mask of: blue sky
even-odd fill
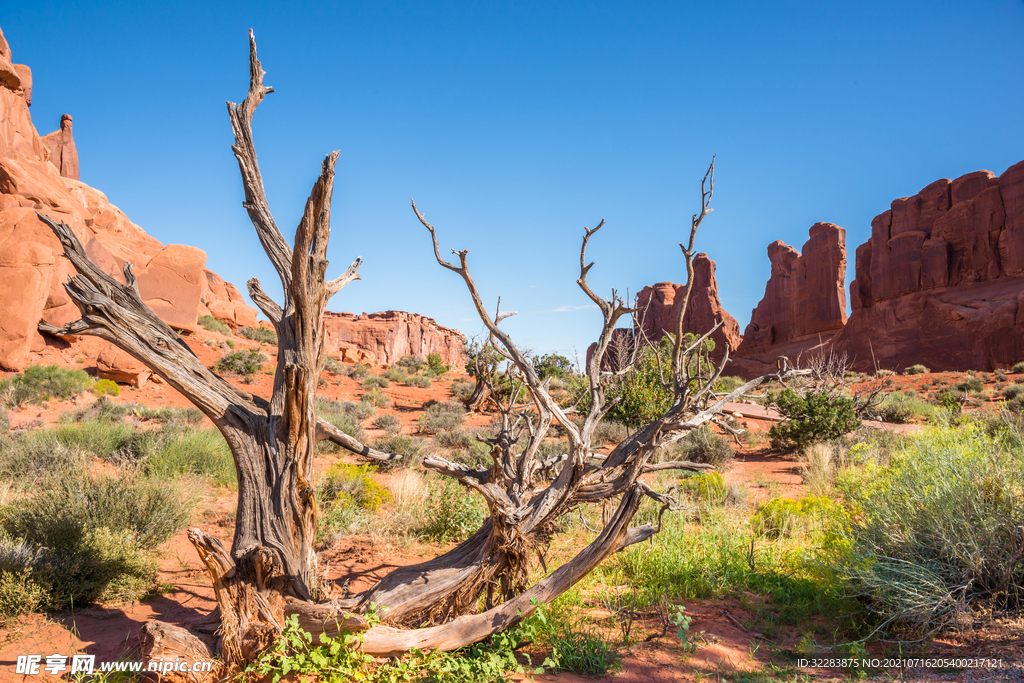
[[[713,153],[718,155],[715,206],[696,243],[716,261],[723,306],[745,327],[771,272],[765,247],[778,238],[799,249],[815,221],[831,221],[847,229],[848,279],[853,276],[853,250],[870,236],[870,218],[932,181],[984,168],[999,173],[1024,158],[1024,0],[981,0],[910,2],[628,2],[243,3],[49,2],[38,0],[0,8],[0,24],[18,61],[34,69],[33,120],[42,135],[57,127],[61,113],[72,113],[83,181],[105,192],[134,222],[165,243],[187,243],[207,250],[209,267],[240,287],[254,275],[275,293],[279,286],[246,218],[224,102],[243,99],[247,86],[247,29],[254,28],[267,83],[277,89],[257,111],[253,129],[272,211],[290,238],[324,154],[341,150],[333,208],[330,277],[363,255],[362,279],[337,295],[329,308],[340,311],[414,310],[470,334],[481,331],[460,278],[434,264],[428,236],[409,208],[410,196],[438,229],[443,249],[469,248],[471,268],[488,304],[521,312],[504,323],[523,347],[581,355],[600,329],[600,316],[575,284],[582,227],[608,221],[593,242],[591,284],[599,293],[635,291],[654,282],[686,279],[678,246],[699,203],[699,181]]]

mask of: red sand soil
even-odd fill
[[[29,616],[0,631],[0,682],[30,680],[14,673],[14,662],[20,654],[95,654],[98,661],[130,657],[136,634],[145,622],[155,619],[191,629],[203,622],[215,606],[210,583],[183,530],[168,541],[159,553],[160,581],[166,591],[144,601],[120,605],[92,606],[66,613]],[[568,683],[587,681],[645,682],[714,680],[743,671],[763,670],[777,648],[794,649],[802,635],[801,628],[779,629],[769,644],[762,635],[748,629],[752,617],[738,599],[698,601],[685,605],[692,618],[690,634],[705,632],[705,640],[696,653],[684,652],[672,632],[660,638],[663,626],[655,613],[638,615],[633,639],[643,641],[622,650],[622,671],[596,679],[572,674],[540,675],[535,680]],[[330,568],[328,575],[339,592],[347,579],[349,591],[361,591],[395,568],[422,561],[443,551],[439,546],[416,544],[404,549],[381,547],[364,535],[345,536],[321,555]],[[727,482],[743,485],[757,503],[775,496],[798,497],[805,492],[799,472],[801,463],[796,455],[772,452],[765,447],[741,449],[731,467],[723,473]],[[930,651],[960,656],[1019,656],[1024,649],[1024,623],[1000,622],[983,634],[965,634],[931,642]],[[423,402],[448,400],[451,379],[446,378],[425,389],[394,385],[385,390],[393,405],[377,412],[399,415],[405,433],[413,433]],[[233,533],[235,493],[227,489],[210,489],[196,510],[194,523],[229,545]],[[69,401],[51,401],[46,407],[28,406],[9,412],[13,429],[34,428],[56,422],[62,413],[96,400],[90,393]],[[139,390],[124,387],[115,402],[140,402],[150,407],[187,407],[189,402],[163,382],[149,382]],[[324,373],[329,382],[320,388],[322,397],[339,400],[357,400],[364,392],[356,380]],[[220,334],[202,332],[186,340],[202,361],[210,366],[224,353],[217,347],[202,344],[206,339],[221,340]],[[237,384],[249,391],[269,398],[273,374],[257,374],[251,384]],[[934,376],[894,377],[895,390],[919,389]],[[846,679],[838,671],[801,671],[817,680]],[[768,421],[743,418],[744,427],[762,432],[771,426]],[[469,426],[489,424],[491,415],[466,416]],[[940,373],[945,385],[963,378],[960,373]],[[240,349],[257,345],[235,337]],[[326,466],[335,456],[324,456],[317,465]],[[600,618],[603,611],[595,604],[591,615]],[[368,428],[368,440],[383,432]],[[264,346],[263,351],[272,358],[276,349]],[[945,676],[942,680],[961,680],[958,676]]]

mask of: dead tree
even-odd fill
[[[644,474],[667,469],[694,471],[709,467],[687,462],[650,462],[655,452],[718,416],[726,403],[771,378],[786,379],[792,370],[756,379],[724,396],[713,390],[729,356],[707,377],[688,371],[710,332],[689,346],[682,343],[682,320],[689,302],[694,237],[711,207],[713,162],[702,182],[701,212],[692,218],[688,243],[682,246],[688,277],[667,384],[673,390],[673,402],[664,415],[633,433],[602,460],[591,456],[593,433],[610,408],[604,393],[608,375],[599,369],[618,319],[633,312],[615,293],[606,301],[587,285],[586,245],[603,224],[584,231],[577,284],[602,312],[603,326],[587,369],[589,406],[579,425],[551,396],[527,357],[498,325],[509,313],[488,314],[468,268],[467,251],[457,252],[458,265],[442,259],[436,231],[417,210],[417,215],[430,234],[437,263],[462,277],[493,345],[507,360],[514,385],[497,435],[489,440],[491,465],[478,470],[434,456],[424,459],[424,467],[454,479],[485,500],[491,515],[472,537],[431,561],[394,570],[365,592],[333,601],[321,601],[313,541],[317,515],[311,472],[315,443],[328,438],[363,456],[380,459],[392,457],[365,447],[315,417],[314,400],[323,358],[323,314],[329,298],[358,276],[359,258],[338,278],[325,282],[331,196],[337,152],[327,155],[290,247],[271,216],[257,162],[251,127],[253,112],[268,92],[250,31],[250,89],[241,105],[228,104],[247,210],[261,242],[282,281],[284,305],[274,302],[255,279],[248,281],[248,292],[277,330],[279,349],[272,398],[268,401],[236,388],[202,365],[181,339],[142,302],[130,264],[125,265],[123,285],[92,264],[71,228],[40,216],[55,232],[78,273],[65,286],[83,317],[59,329],[42,323],[40,329],[56,335],[97,335],[137,358],[193,402],[224,434],[234,457],[238,478],[237,526],[230,551],[197,528],[188,531],[214,585],[220,625],[217,649],[228,665],[243,665],[279,633],[286,617],[297,614],[300,626],[313,634],[362,631],[361,648],[371,655],[395,655],[413,648],[451,650],[482,639],[515,624],[568,589],[610,555],[656,534],[661,524],[629,526],[644,497],[659,502],[662,514],[676,505],[670,493],[656,491],[643,481]],[[603,502],[615,507],[602,530],[573,558],[530,586],[530,559],[544,550],[563,515],[581,505]],[[140,635],[150,656],[196,658],[206,647],[186,630],[153,622]],[[566,432],[570,446],[560,463],[542,462],[537,454],[553,420]],[[365,615],[373,604],[381,610],[383,623],[370,628]]]

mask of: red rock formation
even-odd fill
[[[846,268],[845,229],[830,223],[816,223],[810,228],[809,237],[800,253],[778,240],[768,246],[768,255],[772,265],[771,275],[765,289],[764,297],[753,311],[741,344],[735,354],[737,374],[756,376],[773,370],[776,358],[782,354],[792,359],[813,352],[840,330],[846,322],[846,301],[844,287]]]
[[[871,239],[856,250],[856,278],[850,287],[852,314],[844,330],[834,338],[835,347],[855,357],[858,368],[871,368],[875,363],[884,368],[901,369],[920,362],[934,370],[993,369],[1024,360],[1024,161],[1008,168],[1000,178],[987,171],[971,173],[952,181],[945,179],[932,183],[915,196],[894,201],[890,210],[873,219]]]
[[[683,333],[705,334],[720,320],[724,323],[712,336],[717,346],[711,357],[719,359],[723,356],[726,343],[733,352],[742,342],[737,321],[722,308],[718,295],[714,262],[703,252],[694,257],[693,289],[683,323]],[[684,285],[664,282],[642,288],[637,297],[637,306],[644,310],[640,315],[640,328],[650,342],[658,341],[667,333],[674,333],[677,315],[683,300]]]
[[[70,116],[62,123],[59,172],[51,153],[31,122],[23,79],[10,66],[10,49],[0,33],[0,369],[19,370],[49,350],[61,357],[66,343],[41,336],[36,329],[40,319],[58,326],[79,318],[79,313],[61,286],[74,271],[51,231],[36,217],[38,211],[71,225],[92,259],[111,276],[123,281],[122,268],[126,261],[133,262],[140,290],[146,303],[174,327],[195,331],[200,307],[217,309],[221,299],[212,278],[221,283],[227,297],[221,315],[255,324],[255,309],[244,310],[236,289],[229,295],[226,284],[204,268],[206,256],[200,249],[179,245],[164,246],[135,225],[100,192],[66,175],[78,169],[70,134]],[[102,345],[72,338],[77,348],[97,354]],[[208,290],[210,298],[200,301]]]
[[[64,114],[61,118],[59,130],[42,137],[42,141],[51,152],[50,161],[58,170],[62,177],[79,180],[79,170],[77,150],[72,133],[72,115]]]
[[[423,358],[432,353],[438,353],[447,365],[460,371],[464,369],[465,359],[463,352],[465,337],[461,332],[441,326],[432,319],[417,314],[397,311],[389,311],[378,313],[356,315],[349,313],[326,312],[325,317],[325,347],[328,353],[349,361],[370,362],[374,364],[392,364],[409,355]]]

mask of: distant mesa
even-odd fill
[[[122,282],[124,262],[132,262],[142,299],[170,326],[187,331],[197,331],[199,317],[208,314],[234,328],[257,325],[257,312],[234,286],[206,268],[206,252],[188,245],[163,245],[129,220],[103,193],[81,182],[71,115],[63,115],[58,130],[41,138],[28,114],[31,101],[31,71],[27,66],[12,64],[10,47],[0,31],[0,370],[19,371],[29,364],[43,362],[73,364],[76,357],[95,358],[101,376],[137,384],[145,382],[149,372],[123,352],[94,337],[55,339],[37,332],[40,319],[58,327],[79,318],[79,312],[66,293],[62,284],[75,272],[51,230],[36,217],[37,210],[71,226],[91,259],[112,277]],[[350,356],[376,363],[390,363],[396,354],[437,352],[450,361],[458,359],[464,340],[461,334],[414,314],[390,312],[344,322],[336,318],[327,353]]]

